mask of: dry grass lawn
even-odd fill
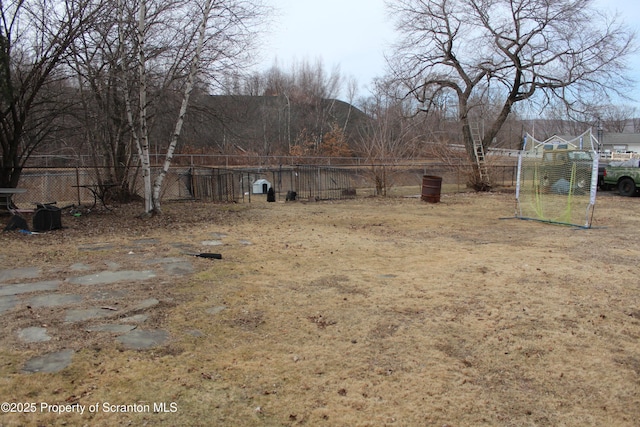
[[[499,193],[479,194],[444,194],[440,204],[427,204],[416,198],[363,198],[333,202],[255,203],[238,205],[166,204],[164,215],[146,220],[133,218],[138,206],[120,207],[109,213],[62,218],[67,229],[31,237],[9,232],[0,234],[0,261],[4,267],[41,266],[44,278],[69,278],[71,265],[79,262],[98,267],[106,262],[117,263],[124,269],[141,268],[142,260],[162,256],[183,256],[187,245],[200,252],[221,252],[223,260],[191,258],[197,273],[182,277],[161,277],[150,282],[117,284],[110,288],[128,290],[131,299],[158,298],[161,303],[150,312],[149,326],[170,331],[170,344],[142,352],[124,349],[110,335],[84,333],[85,325],[66,325],[59,319],[62,309],[30,309],[23,305],[2,315],[0,358],[0,393],[4,401],[125,405],[175,402],[173,413],[0,414],[0,425],[337,426],[640,426],[640,232],[639,199],[604,193],[597,202],[593,229],[585,230],[514,219],[514,194]],[[20,371],[27,358],[65,348],[76,350],[71,367],[54,374],[25,374]],[[54,339],[45,344],[25,344],[16,338],[17,328],[46,325]],[[80,251],[79,246],[105,244],[104,250]],[[222,246],[204,247],[202,241],[220,238]],[[131,244],[141,239],[154,239],[132,251]]]

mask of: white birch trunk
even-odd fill
[[[182,102],[177,121],[167,151],[162,169],[156,177],[153,187],[153,206],[154,212],[160,213],[161,196],[161,192],[163,181],[170,167],[182,128],[189,103],[190,96],[193,89],[199,68],[200,58],[206,35],[206,30],[212,6],[212,0],[207,0],[204,7],[202,19],[199,31],[199,35],[194,56],[191,62],[188,78],[183,96]]]

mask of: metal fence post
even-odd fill
[[[75,171],[76,169],[76,186],[77,194],[78,206],[81,206],[80,187],[79,170],[77,166],[76,165]]]

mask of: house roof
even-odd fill
[[[640,133],[617,133],[603,132],[601,137],[599,141],[598,141],[600,145],[636,145],[640,146]],[[576,138],[576,136],[564,135],[560,135],[559,137],[566,141],[569,141]],[[593,135],[597,138],[596,132],[593,132]]]
[[[605,132],[602,136],[600,144],[614,145],[631,144],[636,145],[640,145],[640,133],[609,133]]]

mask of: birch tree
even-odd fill
[[[404,83],[409,94],[415,97],[427,112],[433,105],[431,101],[444,93],[457,99],[458,117],[468,155],[474,161],[475,155],[470,125],[473,120],[484,120],[484,136],[481,142],[485,150],[489,147],[517,103],[538,101],[543,108],[550,100],[559,99],[568,109],[578,109],[596,99],[606,99],[613,94],[623,95],[630,82],[625,76],[627,56],[634,51],[635,35],[616,16],[611,17],[594,8],[592,0],[396,0],[386,3],[396,19],[396,27],[401,38],[389,63],[396,79]],[[483,117],[473,117],[481,104],[490,98],[497,107]]]
[[[154,209],[160,210],[161,190],[163,181],[170,167],[182,128],[189,103],[191,93],[194,86],[196,77],[199,69],[202,52],[207,34],[206,33],[211,12],[214,3],[213,0],[205,0],[204,7],[202,13],[202,20],[198,32],[198,36],[193,57],[189,66],[187,80],[184,90],[184,94],[175,126],[174,131],[171,136],[164,163],[160,172],[157,176],[154,183],[152,197]]]
[[[177,0],[170,2],[139,0],[136,34],[137,78],[125,82],[129,87],[126,100],[127,115],[138,152],[144,183],[145,213],[161,213],[162,185],[169,169],[178,143],[193,88],[199,81],[203,86],[216,84],[217,80],[232,69],[246,65],[266,10],[257,0]],[[160,172],[152,179],[150,152],[149,110],[152,104],[148,96],[151,90],[163,92],[177,91],[182,93],[182,100],[173,131],[167,138],[164,159]],[[132,99],[130,87],[137,85],[137,99]]]

